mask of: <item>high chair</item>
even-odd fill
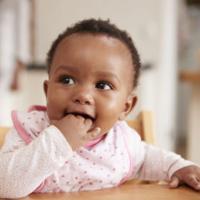
[[[153,116],[152,112],[148,111],[141,111],[138,115],[134,120],[127,120],[127,124],[128,123],[130,127],[134,128],[140,135],[142,139],[148,143],[153,144],[155,143],[154,134],[155,136],[154,132],[153,121]],[[9,127],[0,127],[0,147],[1,147],[4,141],[6,134],[9,130]]]
[[[150,111],[141,111],[137,116],[135,119],[131,120],[127,120],[128,125],[137,131],[140,135],[142,140],[146,142],[147,143],[151,144],[155,144],[155,132],[154,128],[153,113]]]
[[[0,127],[0,148],[2,146],[7,132],[8,132],[10,128],[8,127]]]

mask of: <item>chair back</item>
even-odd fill
[[[8,127],[0,127],[0,148],[2,146],[7,132],[8,132],[10,128]]]
[[[129,125],[129,126],[133,128],[140,134],[141,138],[141,139],[150,144],[155,144],[155,132],[154,128],[153,113],[150,111],[141,111],[138,115],[134,120],[127,120],[127,122]]]

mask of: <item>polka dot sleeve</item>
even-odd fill
[[[17,136],[16,131],[12,130],[7,137],[5,145],[2,148],[0,152],[0,198],[18,198],[26,196],[33,192],[43,181],[55,171],[59,169],[69,159],[70,159],[73,153],[71,148],[67,142],[64,137],[56,127],[50,126],[43,131],[40,135],[29,144],[25,145],[21,139]]]

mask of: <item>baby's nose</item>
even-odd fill
[[[87,90],[83,89],[85,90],[81,90],[77,91],[73,98],[73,101],[74,103],[83,104],[91,105],[94,104],[94,99],[91,91]]]

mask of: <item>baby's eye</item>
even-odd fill
[[[104,90],[112,90],[113,89],[112,84],[108,83],[110,82],[105,81],[101,81],[96,84],[96,88]]]
[[[62,84],[64,84],[71,85],[75,83],[74,79],[72,77],[68,76],[61,76],[59,80]]]

